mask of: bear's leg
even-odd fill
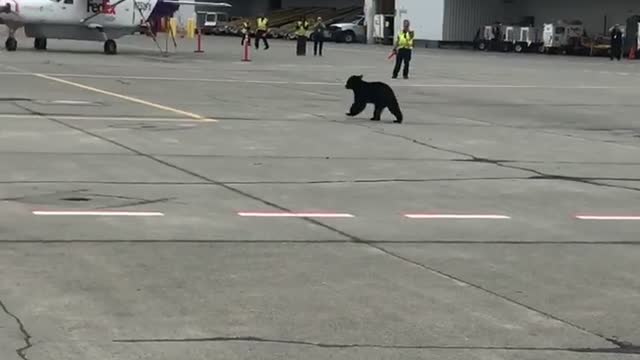
[[[398,123],[402,123],[403,119],[403,115],[400,109],[399,105],[396,100],[393,104],[390,104],[389,109],[392,114],[396,117],[396,120],[394,122]]]
[[[384,108],[385,107],[379,104],[375,104],[375,107],[373,117],[369,120],[375,121],[379,121],[381,118],[381,114]]]
[[[356,102],[351,106],[349,114],[348,112],[347,115],[350,116],[355,116],[359,114],[365,109],[366,105],[366,103],[362,102]]]

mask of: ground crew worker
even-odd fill
[[[244,21],[242,24],[241,29],[242,38],[241,45],[245,46],[244,45],[245,41],[249,41],[248,45],[250,46],[250,25],[248,21]]]
[[[502,43],[502,24],[498,20],[492,28],[492,33],[493,37],[491,41],[491,47],[493,51],[499,51]]]
[[[257,27],[255,44],[255,48],[258,49],[260,40],[262,38],[265,46],[264,48],[266,51],[269,47],[269,46],[266,35],[267,35],[268,27],[268,20],[265,16],[261,14],[262,15],[257,18]]]
[[[408,79],[409,71],[409,65],[411,61],[414,37],[414,31],[410,29],[410,24],[409,20],[403,20],[403,28],[397,36],[396,43],[393,50],[396,55],[396,61],[393,73],[393,78],[396,79],[397,77],[402,63],[404,63],[403,74],[404,79]]]
[[[306,16],[303,16],[302,19],[297,21],[295,28],[295,33],[297,37],[297,56],[306,56],[307,38],[306,34],[309,27],[309,23],[306,19]]]
[[[620,62],[622,55],[623,35],[618,25],[615,25],[611,32],[611,43],[610,60],[614,60],[615,57]]]
[[[319,55],[322,56],[324,39],[326,29],[326,25],[322,21],[322,17],[317,17],[316,23],[314,26],[313,40],[314,42],[314,57],[318,54],[319,49]]]

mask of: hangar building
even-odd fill
[[[606,33],[613,24],[625,24],[627,18],[633,15],[640,14],[640,2],[631,0],[470,0],[396,0],[396,16],[410,18],[419,38],[426,40],[443,41],[471,41],[479,27],[498,21],[507,24],[518,23],[525,20],[537,27],[559,20],[581,20],[586,30],[589,35]]]
[[[628,0],[415,0],[226,0],[234,6],[229,11],[231,16],[254,16],[262,12],[266,13],[270,11],[295,7],[333,7],[342,8],[352,6],[362,6],[369,23],[373,23],[373,15],[382,13],[395,16],[395,30],[398,31],[403,19],[407,18],[411,20],[417,39],[430,43],[472,41],[479,27],[499,21],[505,24],[517,23],[525,19],[537,27],[545,23],[561,20],[581,20],[589,35],[602,34],[615,24],[625,24],[627,18],[640,13],[640,1]],[[373,36],[373,27],[367,28],[370,41]]]

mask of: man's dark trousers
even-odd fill
[[[403,74],[403,78],[408,78],[409,72],[409,67],[412,55],[412,49],[406,49],[402,48],[398,50],[396,57],[396,61],[395,66],[393,72],[393,78],[397,78],[402,63],[404,63]]]
[[[319,49],[319,55],[322,56],[323,52],[323,47],[324,39],[322,38],[322,34],[315,34],[314,39],[314,55],[317,55]]]
[[[258,30],[256,31],[255,48],[258,49],[259,47],[260,39],[262,39],[264,43],[266,49],[270,48],[267,40],[266,33],[264,30]]]

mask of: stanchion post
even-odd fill
[[[200,27],[198,27],[197,42],[197,49],[193,52],[198,53],[203,53],[204,51],[202,48],[201,34],[202,32]]]

